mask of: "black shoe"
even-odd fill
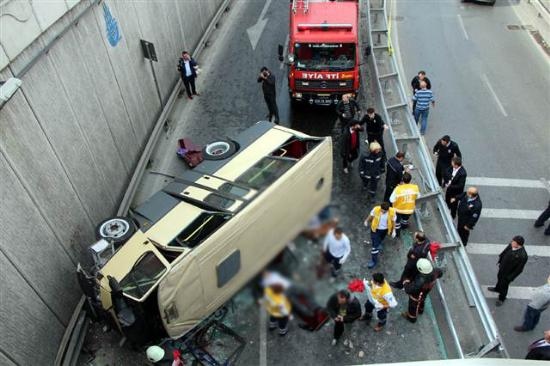
[[[389,283],[391,287],[398,289],[402,289],[403,287],[402,283],[399,281],[394,281]]]
[[[488,287],[487,290],[491,292],[498,292],[496,288],[497,287]]]
[[[499,307],[503,305],[504,301],[505,300],[502,300],[498,299],[495,303],[496,306]]]
[[[544,223],[537,221],[535,221],[534,226],[536,228],[541,227],[545,224]]]

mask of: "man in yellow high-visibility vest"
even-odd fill
[[[371,269],[375,267],[378,261],[378,258],[382,243],[382,242],[388,233],[393,237],[395,237],[396,210],[392,208],[388,202],[384,202],[379,206],[374,207],[370,214],[364,222],[365,227],[370,225],[371,231],[371,238],[372,244],[371,255],[371,259],[368,263],[368,268]]]
[[[397,214],[396,229],[396,236],[400,235],[400,229],[408,227],[409,223],[408,219],[414,212],[416,204],[416,200],[420,195],[419,189],[418,185],[411,183],[412,178],[411,173],[405,172],[402,178],[402,182],[395,188],[390,197],[390,201],[395,209]]]

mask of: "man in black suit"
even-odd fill
[[[457,230],[464,246],[467,245],[470,233],[473,229],[480,216],[482,208],[482,203],[476,187],[469,187],[466,193],[462,193],[455,198],[450,198],[451,204],[457,202],[457,209],[458,215]]]
[[[187,51],[183,51],[182,56],[179,60],[178,64],[178,68],[189,99],[193,99],[193,95],[199,96],[196,90],[195,84],[195,80],[197,76],[197,71],[198,66],[194,59],[190,55]]]
[[[405,153],[401,151],[398,151],[395,156],[391,158],[387,161],[386,168],[386,187],[383,202],[388,202],[391,195],[396,186],[402,181],[403,174],[405,170],[402,163],[404,162]]]
[[[262,83],[262,90],[264,95],[264,99],[267,105],[269,113],[267,117],[270,122],[274,116],[274,123],[279,125],[279,116],[278,107],[276,101],[276,81],[275,77],[266,66],[262,67],[259,75],[257,81]]]
[[[518,276],[522,273],[524,267],[528,260],[528,256],[524,248],[524,238],[518,235],[514,237],[510,243],[501,253],[498,260],[499,270],[497,276],[497,284],[493,287],[488,287],[488,291],[500,293],[498,299],[496,302],[496,306],[501,306],[506,298],[510,283]]]
[[[528,348],[529,352],[526,356],[526,359],[535,360],[543,360],[550,361],[550,330],[546,330],[544,333],[544,337],[532,343]]]
[[[453,220],[456,216],[457,210],[457,205],[458,201],[456,200],[457,196],[458,196],[464,192],[464,188],[466,183],[467,173],[465,169],[462,165],[462,161],[460,157],[455,156],[452,160],[452,166],[446,171],[445,180],[445,184],[446,190],[445,199],[448,207],[450,210]]]
[[[448,169],[452,167],[452,158],[456,156],[462,158],[461,152],[457,143],[451,140],[450,135],[445,135],[437,142],[433,148],[433,153],[437,156],[436,169],[436,177],[439,185],[443,187],[443,176]]]

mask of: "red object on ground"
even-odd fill
[[[362,280],[360,279],[354,279],[349,282],[348,287],[349,291],[354,292],[364,292],[365,288],[365,286]]]

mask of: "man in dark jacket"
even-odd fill
[[[438,183],[443,188],[443,177],[444,173],[448,171],[452,166],[452,160],[455,156],[460,158],[462,157],[461,152],[457,143],[451,140],[450,135],[445,135],[436,143],[433,149],[433,153],[437,156],[436,169],[436,175]]]
[[[273,116],[275,118],[274,122],[279,125],[279,114],[277,105],[276,100],[276,81],[274,76],[266,66],[262,67],[259,75],[257,81],[262,83],[262,90],[264,95],[264,99],[267,105],[269,112],[267,116],[268,120],[272,121]]]
[[[411,280],[417,276],[418,272],[416,265],[418,260],[421,258],[427,258],[430,248],[430,242],[423,232],[415,232],[414,236],[415,240],[412,247],[409,250],[407,254],[407,261],[405,265],[399,281],[390,282],[391,287],[402,289],[403,287],[403,283],[406,279]]]
[[[402,316],[410,322],[415,323],[419,314],[423,314],[425,301],[429,293],[434,286],[438,278],[442,277],[442,271],[437,268],[433,268],[431,261],[425,258],[422,258],[417,261],[416,267],[417,266],[418,273],[413,280],[406,279],[403,283],[405,291],[409,296],[408,311],[402,313]]]
[[[377,190],[377,185],[380,178],[381,171],[383,164],[383,157],[382,148],[380,144],[376,142],[372,142],[369,146],[369,155],[362,155],[359,165],[359,175],[362,180],[364,189],[368,190],[368,200],[374,198]]]
[[[462,159],[459,157],[453,157],[452,160],[452,166],[446,172],[445,179],[445,183],[446,191],[445,198],[447,205],[450,210],[451,215],[453,219],[456,217],[457,209],[457,200],[451,200],[464,192],[464,188],[466,183],[467,173],[465,169],[462,165]]]
[[[405,155],[403,152],[399,151],[396,155],[388,160],[386,166],[386,185],[383,202],[388,202],[391,195],[396,186],[401,182],[404,170],[402,163],[404,159]]]
[[[469,187],[467,191],[450,200],[454,203],[454,199],[457,203],[458,219],[457,226],[457,230],[463,244],[465,246],[467,245],[470,233],[479,219],[482,208],[482,203],[477,188],[473,187]]]
[[[352,125],[345,128],[341,137],[341,153],[343,160],[344,173],[347,174],[348,172],[348,166],[351,166],[352,162],[358,158],[359,151],[360,147],[360,131],[363,130],[358,122]]]
[[[550,361],[550,329],[544,332],[544,338],[539,339],[531,344],[528,348],[529,351],[525,358],[531,360],[543,360]]]
[[[413,96],[415,94],[417,90],[421,89],[420,85],[421,81],[425,81],[426,83],[426,88],[430,90],[431,90],[431,84],[430,80],[426,77],[426,72],[421,70],[417,74],[411,81],[412,92]],[[416,107],[416,102],[417,101],[413,100],[413,105],[412,110],[414,111]]]
[[[344,94],[341,99],[338,103],[336,107],[336,111],[338,115],[341,122],[341,131],[344,132],[347,127],[349,127],[350,123],[354,122],[359,119],[359,116],[361,112],[360,108],[357,102],[353,99],[351,94]]]
[[[193,95],[199,95],[196,90],[195,84],[195,80],[197,76],[197,71],[198,66],[194,59],[190,55],[187,51],[183,51],[181,57],[178,62],[178,70],[182,79],[185,88],[189,99],[193,99]]]
[[[383,164],[386,160],[386,151],[385,151],[383,135],[388,128],[380,115],[376,113],[374,108],[368,108],[366,115],[362,118],[360,123],[365,125],[366,130],[367,134],[368,143],[378,142],[382,148],[383,156]],[[381,170],[384,171],[384,165]]]
[[[518,235],[514,237],[510,243],[501,253],[498,260],[499,270],[497,276],[497,284],[493,287],[488,287],[488,291],[500,293],[496,302],[496,306],[501,306],[506,298],[510,283],[522,272],[524,267],[528,260],[528,256],[524,248],[524,238]]]
[[[361,305],[358,299],[354,297],[346,290],[341,290],[330,297],[327,303],[326,309],[331,317],[335,322],[333,335],[332,346],[336,345],[344,331],[344,323],[351,323],[361,317]]]
[[[539,216],[535,222],[534,225],[535,229],[536,228],[544,226],[544,224],[550,217],[550,202],[549,200],[548,206]],[[544,235],[550,235],[550,222],[544,232]]]

